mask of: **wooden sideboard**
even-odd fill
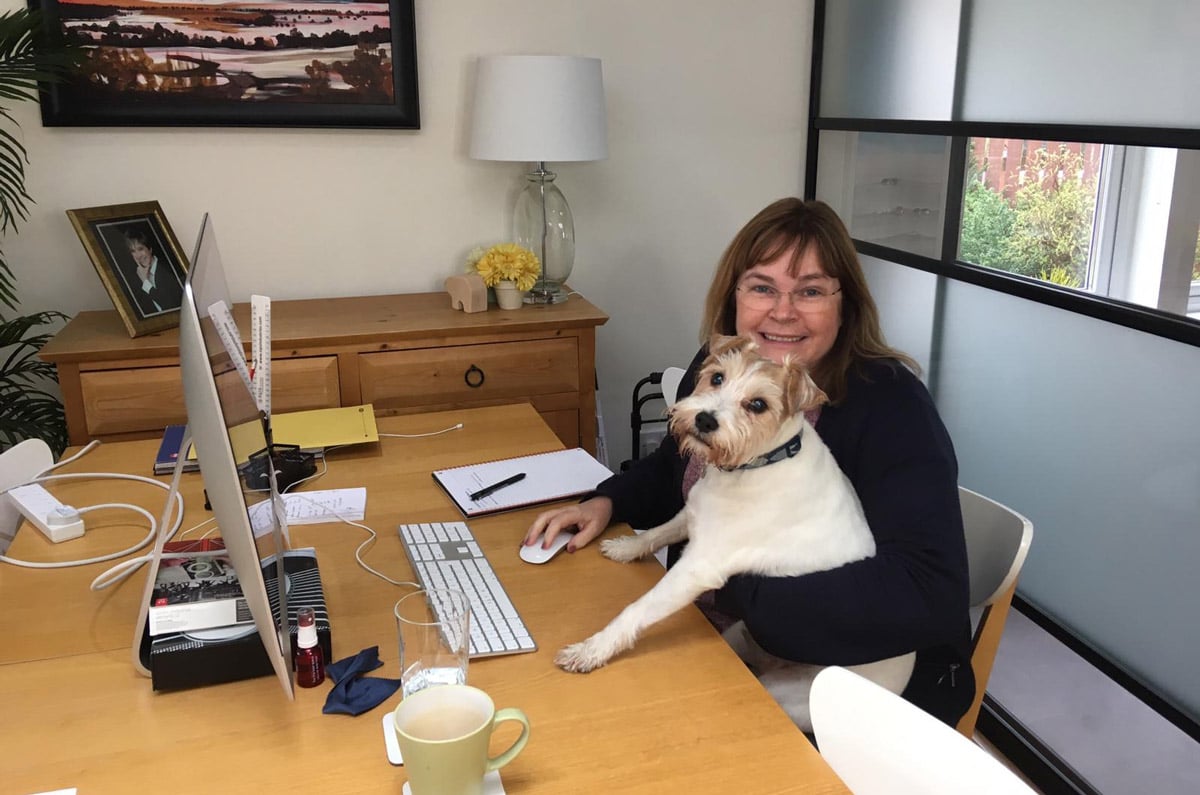
[[[381,416],[529,401],[566,445],[596,450],[595,329],[609,317],[577,294],[559,305],[532,305],[508,312],[496,309],[470,314],[451,309],[447,293],[424,293],[272,302],[272,409],[278,412],[370,403]],[[179,367],[177,329],[131,339],[116,311],[84,311],[75,316],[39,353],[58,368],[71,443],[159,437],[167,424],[186,422]],[[237,304],[233,311],[249,354],[249,304]]]

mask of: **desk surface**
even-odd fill
[[[89,592],[87,583],[110,564],[45,571],[0,567],[0,697],[5,717],[0,732],[5,792],[23,794],[76,786],[82,795],[129,792],[144,782],[159,782],[171,792],[266,792],[304,782],[311,791],[325,793],[399,792],[405,773],[386,761],[381,721],[400,696],[357,718],[321,713],[328,686],[298,691],[288,702],[274,676],[181,692],[157,693],[132,667],[130,648],[144,574],[102,593]],[[472,528],[539,645],[538,653],[472,661],[469,681],[489,691],[499,706],[521,706],[534,727],[527,749],[501,773],[507,793],[845,793],[839,779],[695,609],[688,609],[650,630],[636,647],[590,675],[565,674],[552,663],[557,648],[595,632],[662,575],[655,561],[623,566],[603,559],[596,544],[537,568],[519,561],[516,548],[535,510],[471,520]],[[397,581],[412,577],[394,530],[399,523],[460,519],[429,474],[432,469],[560,448],[560,443],[530,406],[522,405],[380,419],[383,433],[422,433],[463,421],[463,430],[424,439],[391,438],[330,453],[328,473],[311,488],[368,487],[366,523],[380,534],[364,558]],[[377,675],[399,677],[392,604],[404,591],[364,572],[354,560],[354,549],[367,537],[364,531],[340,523],[293,527],[293,544],[316,546],[333,627],[334,657],[340,658],[377,644],[384,664]],[[28,560],[74,559],[122,548],[146,534],[117,512],[80,540],[53,546],[28,524],[20,530],[8,554]],[[121,498],[160,513],[165,491],[122,480],[55,483],[59,498],[83,506]],[[105,444],[69,468],[79,472],[148,471],[157,441]],[[205,518],[199,475],[184,475],[185,529]],[[502,730],[497,747],[512,739]]]

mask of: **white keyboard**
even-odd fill
[[[426,588],[448,588],[462,591],[467,594],[471,605],[470,635],[470,657],[474,658],[536,651],[537,647],[467,525],[463,521],[406,525],[399,526],[399,533],[405,553],[420,583]]]

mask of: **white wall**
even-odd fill
[[[703,294],[717,259],[734,232],[769,200],[802,192],[811,43],[811,2],[769,0],[740,5],[720,0],[605,0],[460,0],[452,2],[415,1],[422,126],[420,131],[372,130],[42,128],[36,107],[15,108],[31,158],[27,187],[36,201],[29,221],[2,241],[26,311],[106,309],[112,306],[64,213],[66,209],[157,199],[187,250],[206,210],[213,214],[234,298],[243,301],[254,291],[285,298],[438,290],[472,247],[508,239],[512,201],[523,165],[470,161],[464,152],[475,56],[496,53],[556,53],[601,57],[608,99],[610,158],[597,163],[551,164],[576,218],[577,258],[571,284],[612,316],[598,336],[598,375],[613,464],[629,456],[628,417],[632,384],[650,370],[689,360],[696,347]],[[21,7],[19,0],[0,0],[4,9]]]

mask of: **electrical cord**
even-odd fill
[[[142,514],[149,523],[149,531],[141,541],[123,550],[89,558],[70,561],[43,562],[29,561],[0,555],[0,562],[27,568],[40,569],[68,568],[104,562],[132,554],[155,542],[159,534],[158,524],[152,515],[140,506],[124,503],[106,503],[77,509],[80,515],[103,509],[127,509]],[[72,473],[53,475],[47,473],[81,458],[100,443],[94,439],[78,452],[56,463],[22,485],[58,480],[81,479],[120,479],[146,483],[171,492],[171,488],[160,481],[142,476],[119,473]],[[152,552],[123,561],[97,576],[90,584],[91,591],[103,590],[123,580],[154,557]],[[421,587],[418,583],[397,581],[369,566],[362,558],[362,551],[377,540],[377,533],[371,528],[326,507],[320,506],[342,522],[366,531],[370,535],[355,551],[355,559],[364,570],[394,585],[405,587]],[[173,523],[167,524],[171,508],[166,506],[162,531],[164,541],[174,536],[181,528],[185,502],[181,494],[175,490],[174,495],[178,510]],[[418,434],[378,434],[382,437],[401,438],[421,438],[435,436],[463,428],[463,422],[440,430]],[[322,457],[323,470],[290,485],[287,493],[304,498],[303,494],[292,493],[290,489],[302,483],[318,479],[328,472],[328,460]],[[184,531],[189,533],[214,520],[208,519]]]
[[[91,558],[73,561],[51,562],[43,562],[27,561],[6,556],[0,556],[0,561],[27,568],[44,569],[64,568],[84,565],[111,560],[137,551],[153,541],[156,536],[156,523],[152,515],[147,511],[137,506],[121,503],[107,503],[76,509],[80,515],[105,508],[126,508],[142,514],[150,523],[150,531],[147,536],[135,545],[123,550]],[[99,590],[95,586],[93,581],[93,590]]]
[[[370,536],[355,549],[355,558],[361,568],[373,575],[393,585],[401,587],[411,587],[421,589],[422,585],[409,581],[397,581],[378,571],[366,563],[362,556],[363,551],[377,540],[378,535],[371,527],[347,517],[336,510],[308,497],[302,493],[294,493],[289,496],[301,498],[319,507],[325,512],[329,513],[344,523],[366,531]]]
[[[366,531],[370,536],[355,549],[355,558],[360,567],[369,573],[393,585],[420,589],[422,586],[418,583],[410,581],[397,581],[370,566],[362,557],[362,552],[378,539],[378,535],[371,527],[351,519],[335,510],[306,496],[302,493],[290,492],[291,488],[303,482],[321,477],[328,471],[328,459],[323,457],[324,470],[291,485],[287,493],[292,497],[298,497],[321,508],[325,512],[329,513],[343,523]],[[421,438],[435,436],[464,428],[464,424],[460,422],[452,426],[436,431],[417,434],[396,434],[380,433],[379,437],[400,438]]]
[[[43,562],[29,561],[0,555],[0,562],[26,568],[39,569],[68,568],[104,562],[132,554],[151,544],[158,538],[159,530],[158,523],[150,513],[139,506],[125,503],[105,503],[76,509],[81,515],[103,509],[128,509],[143,515],[149,523],[149,532],[141,541],[125,549],[94,557],[70,561]],[[77,453],[49,467],[26,483],[42,483],[56,480],[109,479],[131,480],[148,484],[171,491],[170,487],[160,481],[137,475],[118,473],[81,473],[47,474],[78,459],[96,447],[100,441],[93,440]],[[93,591],[101,590],[123,580],[152,558],[151,553],[123,561],[95,577],[90,586]],[[164,538],[171,538],[182,524],[184,502],[177,490],[174,494],[178,511],[174,522],[168,525],[167,520],[170,515],[170,505],[166,506],[163,529]]]
[[[434,436],[464,428],[463,422],[456,425],[436,431],[418,434],[397,434],[383,433],[377,434],[381,437],[398,438],[421,438]]]

